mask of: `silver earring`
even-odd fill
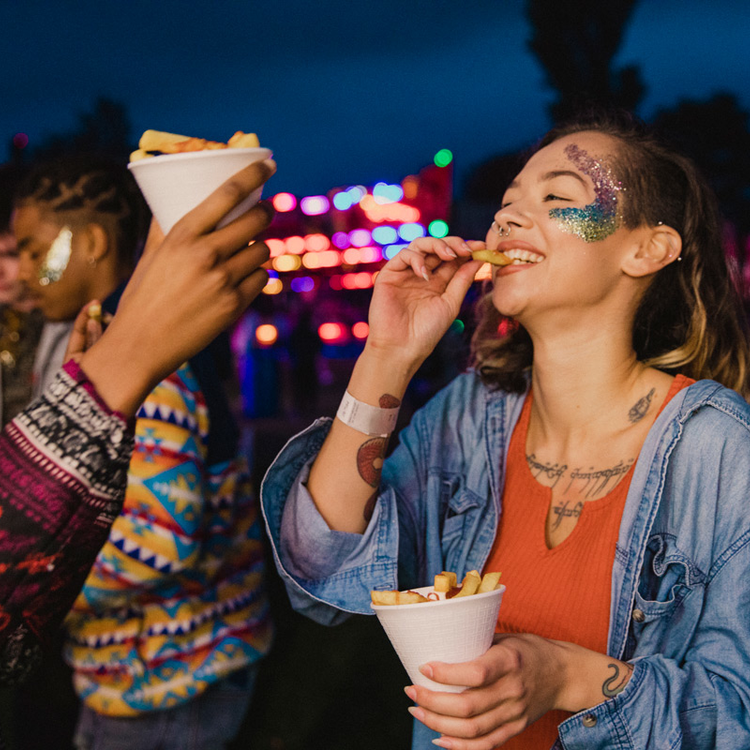
[[[90,256],[86,259],[88,264],[91,268],[95,268],[97,263],[96,258],[92,257],[94,256]]]

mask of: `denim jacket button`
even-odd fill
[[[596,726],[597,722],[597,717],[592,714],[587,714],[582,717],[582,722],[585,727],[590,728]]]
[[[645,615],[643,611],[639,609],[634,609],[632,613],[632,618],[635,622],[642,623],[645,619]]]

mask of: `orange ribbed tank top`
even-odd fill
[[[612,569],[622,513],[633,472],[632,467],[611,492],[599,499],[585,503],[576,526],[567,538],[556,547],[548,549],[545,539],[546,520],[551,500],[551,489],[535,481],[526,459],[526,442],[532,399],[530,392],[512,436],[508,454],[501,521],[484,571],[502,571],[501,582],[507,585],[498,618],[497,633],[532,633],[546,638],[571,642],[600,653],[606,653],[610,610]],[[572,714],[552,710],[504,745],[504,750],[547,750],[557,740],[557,726]],[[677,392],[694,381],[678,375],[673,382],[660,411]]]

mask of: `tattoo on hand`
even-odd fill
[[[357,468],[360,476],[366,483],[375,488],[379,485],[387,442],[386,438],[377,437],[368,440],[360,446],[357,455]]]
[[[632,423],[636,423],[644,417],[650,408],[651,402],[656,391],[653,387],[648,394],[637,401],[635,405],[630,410],[628,414],[629,421]]]
[[[633,666],[629,664],[624,664],[625,669],[622,675],[619,665],[611,662],[608,667],[614,669],[614,674],[605,681],[602,686],[602,692],[605,697],[613,697],[620,693],[625,687],[633,671]]]

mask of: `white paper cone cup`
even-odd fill
[[[138,160],[128,164],[145,199],[165,234],[171,229],[176,222],[205,199],[225,181],[251,163],[269,158],[273,154],[268,148],[226,148],[164,155]],[[248,210],[259,201],[263,188],[258,188],[239,204],[219,223],[219,227],[227,224]]]
[[[505,585],[486,593],[425,603],[401,605],[371,605],[397,653],[413,684],[421,685],[431,689],[447,692],[461,692],[466,686],[451,686],[435,682],[424,676],[419,670],[420,666],[431,661],[454,663],[469,661],[483,655],[491,646]],[[433,586],[412,589],[425,596],[433,590]]]

